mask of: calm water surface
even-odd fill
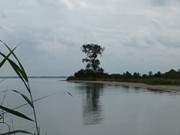
[[[57,79],[31,79],[31,84],[34,97],[36,99],[43,97],[46,97],[36,102],[36,107],[42,134],[53,135],[180,135],[180,93],[166,93],[149,91],[144,89],[131,88],[119,86],[114,86],[98,84],[76,83],[70,83],[65,81],[61,81]],[[24,88],[18,79],[9,79],[0,84],[1,88],[0,98],[1,102],[5,94],[6,95],[4,104],[12,107],[12,108],[24,103],[20,96],[16,96],[11,92],[1,92],[4,90],[14,88],[24,91]],[[13,119],[14,128],[21,129],[27,129],[32,130],[32,124],[20,119]],[[19,110],[31,115],[32,113],[27,105],[19,109]]]

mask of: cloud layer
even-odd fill
[[[19,45],[18,52],[23,62],[26,66],[30,74],[46,74],[59,75],[70,74],[82,67],[81,60],[83,55],[80,51],[80,47],[82,44],[91,42],[103,45],[106,49],[102,58],[105,70],[109,72],[122,72],[128,70],[132,72],[137,71],[142,72],[146,72],[150,70],[156,71],[160,70],[164,71],[173,68],[180,69],[180,64],[179,60],[180,56],[180,2],[179,0],[95,0],[87,1],[89,0],[19,0],[15,3],[11,0],[7,0],[5,1],[0,1],[0,38],[13,46]]]

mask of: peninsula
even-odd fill
[[[83,81],[92,83],[101,83],[121,85],[139,87],[151,89],[164,90],[168,91],[169,90],[179,90],[180,92],[180,70],[176,71],[177,70],[172,69],[166,72],[162,73],[160,71],[154,74],[151,70],[148,74],[142,74],[138,72],[132,73],[131,73],[127,71],[121,74],[113,74],[105,73],[103,68],[101,67],[100,66],[100,61],[98,58],[99,54],[100,56],[104,50],[104,48],[99,45],[95,44],[86,44],[82,46],[82,50],[86,55],[86,57],[82,59],[82,63],[86,63],[86,68],[75,72],[73,76],[70,76],[66,79],[69,81],[78,82]]]

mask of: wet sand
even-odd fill
[[[115,85],[124,86],[128,87],[141,88],[152,90],[163,91],[171,92],[174,91],[179,91],[180,93],[180,86],[172,85],[150,85],[142,83],[138,83],[126,82],[121,82],[105,81],[86,81],[76,80],[72,80],[68,82],[81,83],[95,83],[100,84]]]

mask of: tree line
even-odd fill
[[[121,74],[110,74],[102,72],[95,72],[90,69],[82,69],[77,72],[75,72],[74,77],[79,78],[88,78],[103,77],[107,77],[117,79],[144,79],[142,78],[147,79],[154,78],[171,79],[180,79],[180,70],[177,71],[173,69],[169,70],[168,72],[162,73],[160,71],[155,73],[151,72],[151,71],[147,74],[142,74],[138,72],[131,73],[127,71]]]
[[[119,78],[136,79],[149,78],[160,78],[167,79],[165,78],[174,79],[180,79],[180,70],[177,71],[173,69],[169,70],[168,72],[162,73],[159,71],[155,73],[154,74],[151,70],[148,74],[142,74],[138,72],[131,73],[127,71],[122,74],[111,74],[110,76],[114,77],[114,78],[118,77]]]
[[[84,54],[85,52],[85,58],[82,59],[82,62],[86,64],[86,65],[85,69],[82,69],[74,73],[74,76],[71,76],[67,79],[70,80],[102,80],[115,81],[142,82],[152,83],[163,84],[180,84],[180,70],[176,71],[177,70],[171,69],[170,71],[163,73],[159,72],[153,73],[151,70],[150,72],[146,74],[142,74],[138,72],[131,73],[128,71],[125,72],[121,74],[111,74],[105,73],[103,68],[101,67],[100,66],[101,62],[100,62],[99,58],[102,54],[104,50],[104,47],[99,46],[101,45],[90,43],[92,44],[84,44],[81,49]]]

